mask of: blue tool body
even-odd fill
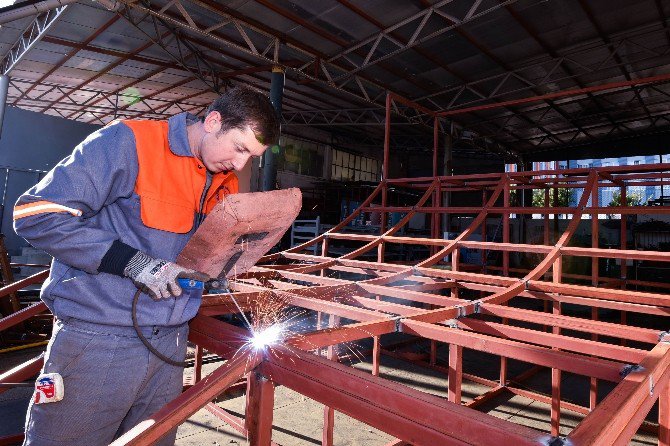
[[[186,291],[195,290],[204,290],[204,282],[193,279],[185,278],[178,278],[177,281],[179,285],[182,289]]]

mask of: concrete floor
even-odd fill
[[[285,446],[317,445],[321,443],[323,415],[323,405],[318,403],[284,387],[278,387],[275,394],[273,441]],[[245,445],[247,440],[203,408],[179,427],[176,446],[215,445]],[[511,393],[506,393],[479,409],[497,417],[547,432],[549,428],[549,406]],[[381,363],[380,376],[435,395],[447,398],[447,377],[442,373],[396,359],[384,356]],[[339,446],[348,445],[382,446],[393,440],[391,436],[337,412],[335,418],[334,443]],[[32,393],[30,388],[16,388],[0,394],[0,437],[21,432],[26,408]],[[498,358],[466,350],[464,358],[464,370],[491,379],[497,378]],[[588,397],[587,379],[564,372],[563,377],[563,397],[575,403],[585,404]],[[525,388],[547,393],[550,381],[548,372],[542,372],[523,384]],[[216,403],[238,416],[244,416],[245,396],[236,396]],[[3,356],[1,369],[5,370],[17,363],[36,356],[40,351],[26,351]],[[567,435],[583,416],[563,409],[561,423],[561,435]],[[463,401],[467,402],[486,391],[488,387],[463,381]],[[656,445],[656,439],[648,434],[640,434],[633,440],[632,445]],[[509,361],[510,377],[524,369],[524,365],[514,361]],[[446,364],[447,348],[442,346],[438,351],[439,362]],[[355,367],[369,372],[372,368],[370,362],[359,362]],[[204,365],[205,374],[217,367],[218,362]],[[414,351],[426,351],[425,346],[414,347]],[[603,384],[602,393],[608,391]]]

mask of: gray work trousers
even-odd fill
[[[115,327],[79,322],[56,322],[46,353],[43,373],[60,373],[64,382],[64,397],[61,401],[43,404],[30,403],[25,426],[26,433],[24,446],[87,446],[106,445],[154,413],[181,393],[184,369],[167,364],[149,352],[140,340],[132,327]],[[143,333],[160,352],[173,359],[183,361],[186,354],[188,324],[176,327],[143,327]],[[174,445],[176,429],[156,444],[165,445]]]

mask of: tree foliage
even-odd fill
[[[558,203],[554,204],[554,194],[553,190],[549,190],[549,207],[568,207],[573,200],[575,196],[575,190],[571,188],[558,188]],[[535,189],[533,192],[533,198],[532,203],[533,207],[545,207],[545,191],[541,189]]]
[[[641,199],[640,195],[636,194],[626,194],[626,206],[641,206]],[[608,205],[610,207],[618,207],[622,205],[621,198],[621,193],[616,191],[613,195],[612,199]]]

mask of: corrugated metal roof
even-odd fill
[[[481,1],[385,0],[300,2],[287,0],[241,0],[229,2],[210,0],[145,0],[124,5],[116,14],[91,1],[72,4],[12,69],[9,104],[85,122],[105,123],[116,117],[163,117],[182,110],[199,112],[215,97],[214,88],[242,82],[268,90],[276,40],[279,63],[287,67],[284,112],[304,115],[304,120],[290,120],[289,126],[310,125],[353,137],[382,138],[384,92],[392,91],[433,110],[449,110],[670,73],[670,4],[661,0],[487,0]],[[668,129],[670,88],[665,82],[455,115],[454,121],[477,138],[494,141],[520,154],[586,143],[600,139]],[[0,26],[0,54],[8,54],[34,20],[29,17]],[[351,119],[351,113],[342,113],[327,121],[319,111],[376,109],[364,119]],[[397,131],[411,136],[423,132],[400,125]]]

